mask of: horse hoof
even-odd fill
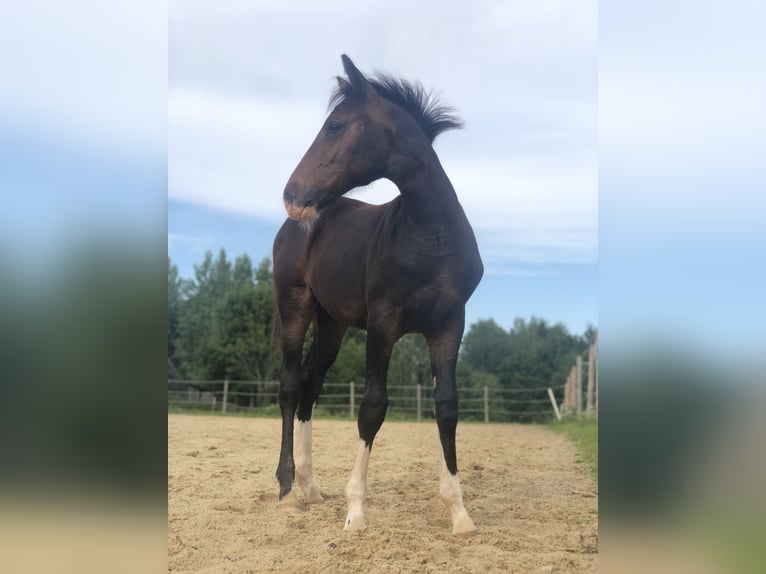
[[[293,490],[290,491],[280,499],[276,507],[278,511],[285,512],[296,512],[299,510],[297,498]]]
[[[304,492],[304,501],[308,504],[316,504],[323,503],[324,499],[320,493],[318,488],[312,486],[308,491]]]
[[[457,537],[466,538],[472,536],[477,530],[471,518],[466,514],[458,519],[453,525],[452,535]]]
[[[347,517],[345,525],[343,530],[351,532],[363,530],[366,526],[365,520],[363,515],[359,515],[355,516],[351,516]]]

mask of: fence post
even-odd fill
[[[229,380],[228,382],[228,379],[224,381],[224,385],[222,403],[222,413],[226,413],[227,411],[227,403]]]
[[[570,409],[572,412],[576,411],[576,384],[575,380],[576,374],[576,367],[573,365],[570,369],[569,381],[570,389]]]
[[[582,376],[582,356],[577,354],[576,360],[575,373],[576,371],[575,380],[576,402],[576,408],[578,416],[581,415],[583,409]]]
[[[420,383],[417,384],[416,393],[417,418],[418,421],[421,421],[422,401],[421,394],[422,386]]]
[[[575,413],[577,404],[576,391],[576,367],[577,366],[573,365],[570,370],[570,406],[573,413]]]
[[[598,344],[598,331],[596,331],[595,335],[593,348],[594,358],[594,406],[597,413],[598,411],[599,383]]]
[[[211,411],[215,411],[216,405],[216,398],[214,394],[212,395],[211,406]]]
[[[594,352],[593,345],[589,345],[588,368],[587,390],[586,405],[586,414],[589,418],[592,414],[593,408],[594,377]]]
[[[484,422],[487,423],[489,422],[489,407],[488,390],[488,386],[484,385],[483,389],[484,415]]]
[[[350,383],[350,399],[349,414],[350,418],[354,419],[355,401],[355,388],[354,383],[352,380]]]
[[[547,388],[548,395],[549,397],[554,410],[555,415],[559,421],[560,421],[562,417],[557,405],[555,397],[553,392],[551,388]]]

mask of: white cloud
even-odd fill
[[[0,49],[3,53],[0,98],[0,115],[63,134],[69,139],[80,138],[113,148],[128,148],[129,152],[149,155],[164,154],[166,80],[169,67],[164,57],[167,41],[166,11],[150,0],[107,2],[96,0],[74,0],[66,2],[52,2],[48,0],[28,0],[3,4],[3,17],[0,21]]]
[[[321,117],[317,118],[317,110],[297,102],[281,103],[252,101],[185,89],[170,91],[168,108],[169,144],[169,196],[174,199],[191,201],[218,208],[270,218],[284,217],[281,194],[287,179],[314,136],[312,131],[319,128]]]
[[[323,108],[300,102],[263,103],[186,90],[172,90],[169,99],[169,197],[269,219],[282,219],[284,214],[280,196],[285,183],[321,124]],[[461,156],[456,149],[443,159],[443,163],[477,235],[491,242],[484,255],[493,261],[558,262],[596,262],[597,178],[595,159],[587,156],[563,161],[556,158],[524,158],[514,161]],[[372,203],[388,202],[397,192],[395,186],[386,180],[355,191],[351,195]]]
[[[222,96],[211,90],[206,92],[180,88],[170,90],[168,112],[170,123],[180,127],[186,126],[194,127],[214,133],[218,132],[244,140],[259,140],[264,136],[269,136],[269,145],[293,146],[296,138],[292,128],[297,127],[303,132],[306,125],[317,122],[317,107],[294,100],[287,102],[266,101],[262,102],[234,96]]]
[[[447,166],[448,174],[456,189],[467,214],[479,227],[496,230],[515,229],[577,227],[596,227],[597,198],[596,194],[597,174],[595,165],[582,164],[566,165],[556,162],[509,161],[505,162],[470,158]]]
[[[382,71],[421,81],[456,106],[467,125],[465,131],[440,137],[435,147],[480,240],[485,260],[505,266],[512,262],[595,262],[596,256],[597,200],[596,169],[596,20],[595,3],[545,2],[471,3],[455,13],[440,3],[411,4],[396,0],[371,10],[362,3],[351,3],[348,11],[333,2],[307,12],[295,3],[173,3],[170,10],[169,195],[174,198],[271,219],[284,218],[281,195],[285,183],[319,129],[336,74],[343,73],[338,55],[348,52],[364,72]],[[351,194],[373,204],[389,200],[397,193],[392,183],[383,180]],[[399,11],[406,4],[409,17],[402,22]]]

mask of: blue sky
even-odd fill
[[[506,328],[514,316],[539,315],[578,331],[598,317],[602,344],[660,333],[676,342],[703,341],[707,348],[763,356],[766,288],[765,193],[766,83],[761,4],[665,3],[600,3],[597,20],[595,2],[499,2],[407,4],[409,26],[393,26],[404,3],[394,1],[370,14],[359,2],[311,3],[300,10],[297,2],[171,2],[169,6],[132,2],[119,12],[91,0],[67,4],[36,0],[14,4],[1,24],[0,44],[7,54],[0,103],[0,188],[5,202],[0,214],[0,242],[21,260],[33,251],[52,252],[81,230],[126,228],[132,233],[161,233],[157,251],[163,251],[166,220],[169,252],[187,276],[205,248],[225,247],[232,255],[247,252],[256,260],[269,253],[270,238],[283,216],[279,197],[284,183],[318,130],[343,52],[349,53],[363,71],[380,70],[422,81],[458,109],[467,129],[441,135],[435,145],[478,234],[488,273],[468,308],[469,317],[495,316]],[[363,190],[366,199],[387,193],[383,187]],[[167,153],[167,214],[164,167]]]
[[[633,349],[642,341],[671,348],[696,348],[702,361],[749,357],[764,361],[766,317],[766,165],[764,158],[766,143],[766,61],[763,57],[762,23],[766,12],[762,3],[749,2],[723,6],[708,1],[690,7],[688,3],[653,2],[631,5],[602,4],[599,13],[599,234],[599,294],[600,336],[603,343]]]
[[[171,2],[169,11],[168,110],[168,252],[183,276],[190,277],[205,251],[225,248],[232,257],[247,252],[255,261],[270,255],[272,238],[285,217],[280,196],[285,182],[316,134],[326,114],[328,98],[341,71],[340,53],[347,53],[365,74],[380,71],[421,82],[458,110],[467,128],[439,136],[435,147],[477,235],[487,273],[467,307],[467,323],[490,316],[508,329],[516,317],[538,316],[552,322],[561,321],[576,334],[597,321],[597,241],[596,2],[462,2],[460,10],[446,10],[443,2],[414,3],[397,0],[371,8],[356,2],[227,2]],[[351,193],[360,199],[380,204],[398,193],[390,182],[382,181]]]

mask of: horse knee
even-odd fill
[[[386,392],[370,392],[365,394],[360,405],[360,416],[363,411],[367,417],[374,418],[385,415],[389,402],[388,397]]]
[[[293,410],[297,407],[299,400],[299,389],[297,383],[290,380],[285,380],[280,383],[279,392],[279,396],[278,394],[280,408],[283,409],[289,408]]]
[[[311,419],[314,406],[318,399],[321,392],[322,381],[317,373],[310,373],[302,378],[301,384],[302,388],[302,392],[298,401],[297,414],[298,420],[304,422]]]
[[[311,420],[314,406],[316,399],[310,400],[301,400],[298,404],[296,413],[297,417],[300,422],[306,422]]]
[[[370,447],[385,418],[389,402],[388,400],[387,393],[373,392],[365,395],[360,405],[358,421],[358,427],[360,436]]]

